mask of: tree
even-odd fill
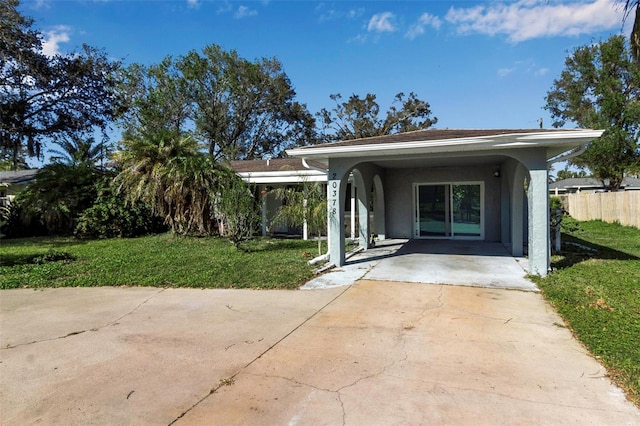
[[[59,54],[49,57],[43,53],[42,36],[37,30],[32,29],[33,20],[17,12],[18,0],[2,0],[0,4],[0,14],[3,18],[0,22],[0,148],[13,153],[13,160],[16,164],[22,149],[26,147],[29,156],[40,157],[43,141],[82,135],[97,127],[102,130],[106,139],[106,127],[122,106],[114,91],[115,85],[114,75],[121,63],[109,60],[105,53],[84,44],[80,52],[64,56]]]
[[[221,234],[232,242],[236,249],[242,249],[241,243],[252,238],[260,222],[260,216],[258,212],[258,204],[255,199],[254,195],[255,189],[251,187],[232,171],[230,170],[221,183],[217,197],[216,208],[220,215],[221,227]]]
[[[573,178],[584,178],[589,177],[587,173],[583,170],[575,171],[569,170],[567,166],[564,170],[559,170],[556,176],[556,181]]]
[[[640,65],[632,58],[623,36],[614,36],[606,41],[577,48],[565,61],[565,67],[559,79],[555,80],[552,89],[547,93],[545,109],[549,110],[554,119],[553,126],[560,127],[570,120],[581,127],[606,130],[601,138],[590,143],[584,153],[573,159],[572,163],[580,167],[587,167],[593,175],[614,190],[619,188],[626,173],[637,171],[640,167],[640,150],[638,142],[640,134]]]
[[[41,233],[41,225],[48,235],[71,235],[75,229],[79,215],[93,204],[97,196],[95,184],[103,175],[93,167],[86,165],[69,165],[58,163],[51,163],[41,169],[36,178],[25,190],[19,193],[11,205],[14,220],[9,221],[9,233],[13,236],[28,236]]]
[[[624,11],[624,21],[629,18],[629,17],[635,8],[635,15],[634,24],[630,36],[630,44],[631,52],[636,61],[636,62],[640,63],[640,0],[625,0]]]
[[[213,163],[209,157],[200,150],[200,146],[189,136],[175,137],[170,134],[164,136],[156,134],[141,139],[125,139],[122,143],[122,149],[114,154],[115,160],[123,169],[114,180],[119,192],[125,195],[129,203],[142,201],[148,204],[155,215],[160,216],[175,234],[212,234],[216,232],[215,211],[215,195],[227,170]]]
[[[376,95],[369,93],[363,98],[355,94],[351,95],[348,101],[342,102],[341,94],[333,94],[329,96],[336,104],[332,110],[322,109],[317,115],[322,122],[325,141],[346,140],[426,129],[432,126],[437,122],[437,118],[431,116],[430,104],[419,99],[412,91],[406,99],[404,93],[398,93],[395,97],[392,105],[384,118],[380,118],[380,107],[376,101]]]
[[[131,110],[122,120],[128,136],[135,138],[144,133],[149,134],[153,128],[174,134],[187,134],[196,141],[204,145],[213,161],[261,158],[265,155],[277,156],[287,148],[311,143],[315,140],[314,129],[315,121],[305,106],[295,101],[295,93],[278,60],[264,58],[252,62],[242,58],[234,51],[227,52],[218,46],[212,45],[204,48],[202,53],[193,51],[176,59],[167,56],[161,63],[147,67],[139,65],[130,66],[123,75],[122,94],[128,99]]]

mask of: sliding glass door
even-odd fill
[[[484,238],[483,203],[483,182],[422,184],[415,184],[415,228],[414,235],[419,238],[445,238],[480,239]]]

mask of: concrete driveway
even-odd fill
[[[291,291],[206,290],[135,288],[84,288],[0,291],[0,416],[3,425],[42,424],[154,424],[336,425],[381,424],[595,424],[640,425],[640,413],[607,378],[605,370],[578,344],[538,293],[488,288],[362,280],[351,286],[325,290]]]

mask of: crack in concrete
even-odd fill
[[[86,330],[73,331],[65,335],[56,337],[29,342],[12,345],[8,345],[0,349],[1,350],[6,350],[34,344],[48,342],[58,340],[65,339],[69,337],[74,336],[85,333],[89,331],[94,332],[110,326],[117,325],[119,321],[128,316],[132,314],[136,311],[142,306],[161,293],[167,289],[162,287],[162,289],[150,296],[146,299],[141,302],[131,310],[112,321],[108,322],[104,325]]]
[[[524,398],[519,398],[512,395],[498,392],[494,392],[482,389],[467,388],[454,386],[446,386],[442,383],[437,381],[423,380],[395,375],[385,374],[388,377],[405,381],[410,381],[432,385],[434,388],[438,387],[442,389],[451,389],[466,392],[474,392],[494,395],[512,400],[547,406],[573,408],[583,410],[603,412],[613,412],[623,414],[627,414],[627,411],[617,410],[611,410],[608,408],[601,408],[563,404],[535,400]]]
[[[349,290],[352,286],[349,285],[336,296],[299,324],[277,341],[237,371],[227,378],[233,380],[246,369],[256,362],[296,331],[315,317]],[[168,426],[172,426],[200,404],[205,401],[208,397],[217,392],[223,385],[219,384],[211,389],[208,393],[197,401],[169,423]],[[301,385],[305,385],[304,383],[300,383]]]

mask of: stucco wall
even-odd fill
[[[501,241],[501,179],[493,176],[496,166],[466,166],[451,168],[432,168],[386,169],[385,176],[386,234],[388,238],[413,238],[413,183],[439,183],[473,181],[484,182],[485,230],[485,241]]]

